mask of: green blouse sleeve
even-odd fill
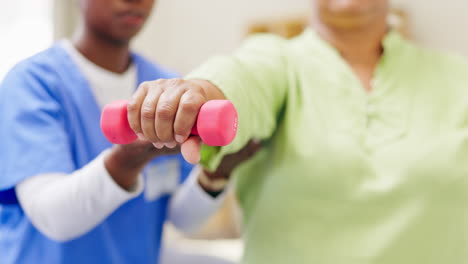
[[[229,146],[217,148],[202,146],[202,165],[209,169],[215,169],[222,157],[226,154],[235,152],[242,148],[251,138],[265,139],[270,137],[276,128],[277,117],[285,99],[287,84],[287,65],[284,54],[285,39],[268,34],[264,34],[248,39],[238,51],[231,56],[222,56],[213,58],[188,75],[185,79],[199,79],[208,80],[222,90],[228,100],[234,104],[238,112],[239,118],[238,132],[235,140]]]

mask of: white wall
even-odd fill
[[[182,73],[186,73],[212,55],[231,51],[238,45],[245,33],[247,26],[250,22],[259,18],[268,18],[274,16],[281,16],[307,13],[312,0],[167,0],[160,0],[156,11],[144,31],[134,43],[137,49],[151,58]],[[415,40],[433,47],[446,49],[458,52],[468,56],[468,0],[391,0],[395,5],[403,8],[409,14],[412,31]]]
[[[423,44],[430,47],[447,50],[461,54],[468,58],[468,0],[462,0],[393,0],[394,5],[401,7],[409,13],[410,17],[410,22],[414,39]]]
[[[20,61],[50,46],[53,41],[53,32],[52,27],[53,23],[52,16],[52,0],[41,0],[37,1],[23,0],[18,0],[14,1],[4,1],[0,2],[0,30],[1,34],[0,49],[0,82],[10,69]]]
[[[229,52],[236,48],[244,35],[250,21],[256,18],[268,18],[272,16],[304,13],[308,11],[310,0],[186,0],[158,0],[157,9],[145,29],[134,44],[137,49],[160,63],[184,73],[195,67],[211,55]]]

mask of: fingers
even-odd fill
[[[196,124],[196,120],[200,109],[202,105],[207,101],[204,95],[196,91],[190,91],[183,94],[180,99],[180,103],[177,112],[174,125],[175,140],[179,143],[185,142],[189,136],[191,132],[193,125]],[[198,113],[195,115],[192,113]]]
[[[187,139],[181,146],[181,151],[182,155],[186,161],[192,164],[197,164],[200,160],[200,145],[201,143],[199,137],[193,136]]]
[[[160,79],[160,80],[142,83],[130,101],[127,108],[128,112],[128,118],[130,126],[140,138],[149,140],[157,148],[167,147],[172,148],[176,146],[176,142],[181,143],[185,141],[189,136],[194,125],[199,111],[202,105],[207,101],[204,90],[198,83],[179,79],[172,79],[168,80]]]
[[[143,101],[141,108],[140,119],[141,129],[146,139],[152,142],[159,142],[159,139],[155,131],[155,115],[158,100],[161,95],[162,91],[159,89],[149,89]]]
[[[164,92],[160,97],[157,106],[155,120],[155,124],[154,128],[156,133],[159,140],[165,143],[168,143],[175,146],[174,135],[174,123],[179,105],[179,102],[182,96],[185,91],[185,84],[183,80],[177,79],[172,79],[174,80],[169,80],[164,88]]]
[[[141,111],[141,107],[146,96],[149,87],[149,83],[148,82],[144,82],[139,86],[137,90],[129,101],[127,107],[127,113],[129,124],[132,129],[139,137],[139,138],[143,138],[143,134],[141,126],[141,119],[140,115]]]

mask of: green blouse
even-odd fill
[[[372,82],[373,92],[366,92],[357,77],[335,49],[323,40],[312,30],[307,30],[301,36],[289,41],[270,35],[262,35],[249,39],[235,55],[213,58],[186,78],[206,79],[217,85],[236,106],[239,113],[239,129],[237,138],[230,146],[224,147],[205,164],[214,168],[223,154],[239,150],[251,137],[266,139],[266,146],[254,159],[237,169],[237,191],[244,211],[245,247],[244,263],[391,264],[457,264],[468,263],[468,64],[459,57],[441,54],[415,46],[402,38],[395,32],[390,32],[383,41],[384,53],[379,63]]]

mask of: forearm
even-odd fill
[[[116,151],[113,151],[104,157],[104,163],[105,167],[108,172],[110,177],[121,187],[126,190],[134,186],[138,178],[139,173],[140,173],[144,166],[148,161],[144,157],[128,159],[130,158],[128,156]]]
[[[40,175],[26,180],[17,185],[16,192],[21,205],[26,214],[37,229],[52,239],[60,241],[66,241],[80,236],[91,230],[99,224],[122,204],[140,194],[143,187],[141,176],[136,178],[134,185],[124,189],[119,186],[108,173],[104,165],[104,158],[108,152],[102,154],[86,166],[70,175],[60,174],[54,174]]]

